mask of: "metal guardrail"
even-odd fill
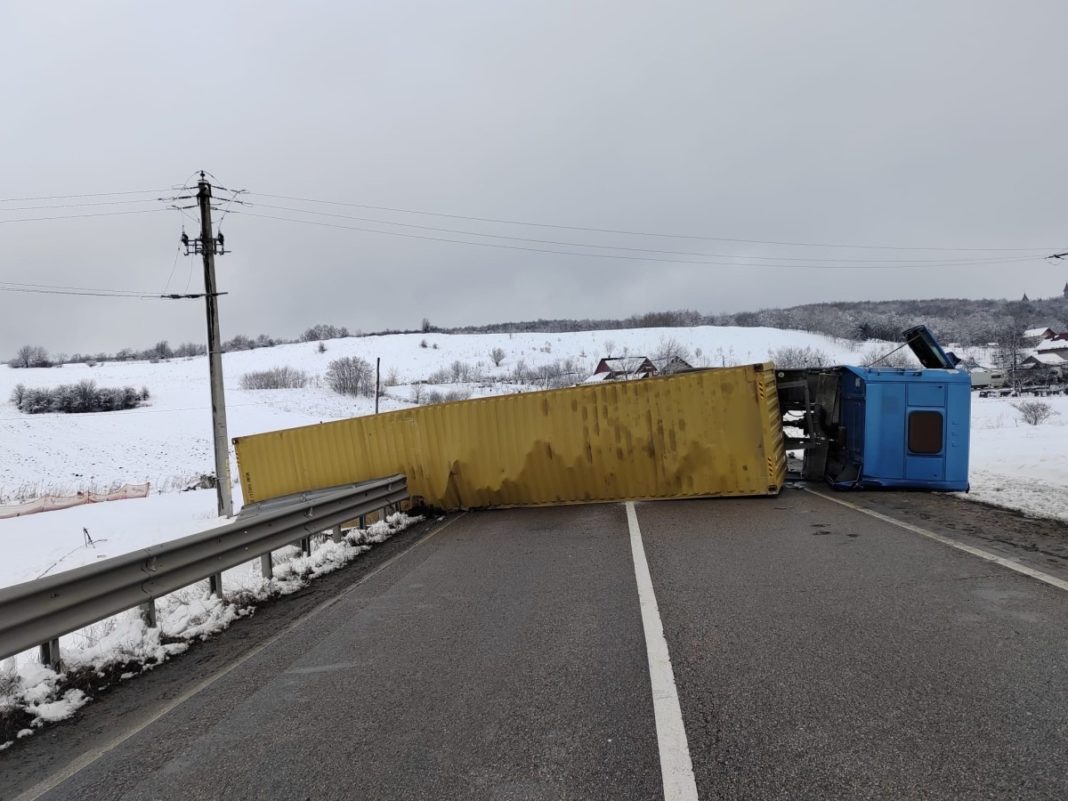
[[[307,551],[310,537],[341,525],[408,498],[407,480],[402,474],[348,486],[296,496],[245,509],[231,524],[36,580],[0,589],[0,660],[40,645],[43,659],[54,666],[59,664],[58,637],[137,606],[148,624],[155,626],[155,598],[208,578],[213,592],[222,594],[221,572],[261,556],[265,576],[270,576],[270,551],[300,542]]]

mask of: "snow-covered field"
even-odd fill
[[[1025,425],[1013,404],[1025,399],[980,398],[973,393],[970,473],[971,491],[967,497],[1023,511],[1031,515],[1068,520],[1068,396],[1059,396],[1042,399],[1053,408],[1056,414],[1038,426]]]

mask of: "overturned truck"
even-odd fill
[[[824,369],[779,370],[776,374],[787,450],[802,454],[798,471],[802,479],[828,482],[836,488],[892,488],[967,492],[970,418],[971,384],[968,373],[956,368],[956,357],[943,351],[925,325],[906,330],[903,335],[923,369],[842,366]]]
[[[788,453],[801,454],[799,477],[827,481],[837,487],[893,487],[946,490],[967,488],[969,379],[954,367],[924,327],[906,332],[906,339],[925,367],[913,370],[848,367],[819,370],[778,370],[770,363],[689,371],[667,376],[452,402],[243,437],[234,440],[246,504],[398,473],[406,475],[411,495],[438,509],[460,509],[692,497],[777,495],[788,478]]]

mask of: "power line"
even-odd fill
[[[6,292],[84,297],[97,297],[127,299],[148,299],[187,300],[202,299],[206,297],[206,293],[180,294],[176,293],[164,294],[133,294],[97,291],[59,290],[0,286],[0,292]],[[226,292],[216,292],[216,296],[229,294]]]
[[[53,295],[60,295],[82,297],[100,297],[130,299],[156,299],[163,296],[150,294],[142,295],[122,294],[110,292],[81,291],[67,290],[58,290],[27,288],[0,286],[0,292],[8,292]]]
[[[675,256],[684,256],[701,258],[737,259],[764,261],[811,262],[813,257],[768,256],[747,254],[714,253],[656,249],[521,237],[423,225],[309,210],[292,207],[267,204],[255,204],[255,208],[266,208],[312,215],[336,218],[436,232],[557,246],[574,247]],[[835,258],[819,257],[819,261],[858,264],[876,264],[880,263],[898,265],[909,263],[920,265],[939,266],[955,264],[993,264],[1006,262],[1004,258],[976,258],[893,259]]]
[[[162,293],[166,293],[170,286],[170,283],[174,275],[179,257],[181,254],[182,248],[181,244],[178,244],[175,249],[174,257],[171,269],[168,277],[163,288]]]
[[[134,200],[98,201],[94,201],[83,203],[76,203],[7,207],[0,207],[0,212],[27,211],[31,211],[47,209],[68,208],[77,208],[120,205],[125,205],[161,202],[164,198],[157,197]]]
[[[81,214],[62,215],[30,218],[0,219],[0,224],[57,220],[97,217],[129,215],[151,213],[169,210],[165,208],[156,208],[154,209],[149,209],[122,211],[102,212],[96,212]]]
[[[70,290],[122,294],[138,296],[150,294],[141,290],[119,290],[95,287],[86,287],[25,282],[20,282],[0,281],[0,286],[5,286],[42,289],[57,290]]]
[[[99,297],[134,299],[169,299],[173,300],[188,299],[198,299],[206,297],[204,293],[165,293],[161,294],[137,290],[118,290],[99,288],[0,281],[0,291],[22,293],[55,295]],[[223,292],[215,294],[224,295],[229,293]]]
[[[1048,251],[1054,248],[1044,247],[1006,248],[965,248],[842,244],[749,239],[655,232],[556,224],[500,218],[493,218],[345,202],[275,194],[250,192],[250,196],[270,198],[417,215],[432,216],[488,223],[529,226],[534,227],[621,235],[722,242],[746,244],[799,247],[877,250],[965,252],[1015,252]]]
[[[974,266],[985,262],[944,263],[940,265],[896,263],[890,264],[872,264],[864,267],[836,264],[759,264],[706,259],[700,260],[669,259],[652,256],[631,256],[624,254],[614,254],[570,251],[514,245],[492,242],[477,242],[433,236],[374,229],[313,220],[299,219],[234,210],[232,214],[242,214],[246,216],[301,224],[335,228],[419,240],[441,242],[460,245],[593,258],[688,265],[703,265],[760,268],[774,268],[791,267],[795,269],[888,269],[929,268],[933,266],[954,267]],[[996,263],[1030,262],[1036,260],[1035,255],[991,262]]]
[[[29,197],[21,197],[0,199],[0,203],[45,200],[98,197],[114,196],[138,194],[161,193],[172,191],[173,190],[165,188],[163,189],[155,189],[133,190],[114,192],[108,192],[81,194],[57,195]]]

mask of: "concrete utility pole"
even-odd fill
[[[213,236],[211,217],[211,185],[205,180],[205,173],[201,170],[197,196],[201,221],[200,249],[203,256],[208,343],[209,368],[212,406],[218,511],[220,516],[231,517],[233,513],[228,437],[221,357],[222,353],[218,313],[218,296],[215,277],[214,258],[218,246],[220,254],[224,252],[222,233],[217,239]]]

